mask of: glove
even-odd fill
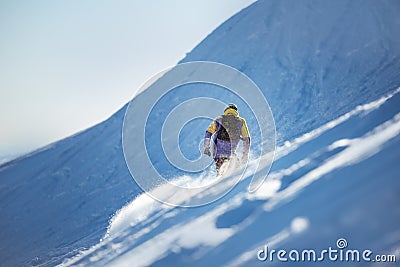
[[[210,148],[206,147],[204,150],[204,154],[208,156],[211,156],[211,153]]]

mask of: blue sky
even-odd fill
[[[24,153],[70,135],[104,120],[131,99],[136,89],[150,77],[161,70],[175,64],[181,59],[216,27],[243,8],[254,2],[254,0],[195,0],[106,1],[94,0],[80,1],[76,0],[64,1],[0,1],[0,31],[1,35],[0,50],[0,160]]]

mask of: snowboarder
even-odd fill
[[[243,118],[239,117],[237,105],[233,104],[229,104],[225,109],[223,115],[217,117],[210,125],[206,131],[204,139],[204,154],[210,156],[211,156],[210,146],[211,138],[214,144],[213,157],[216,165],[217,175],[221,175],[221,167],[224,163],[228,163],[232,159],[237,160],[236,150],[240,140],[243,140],[243,148],[242,163],[247,163],[250,145],[250,137],[246,122]]]

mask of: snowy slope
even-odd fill
[[[0,265],[54,265],[69,257],[67,264],[102,265],[152,264],[162,266],[194,265],[203,267],[206,263],[240,265],[256,264],[254,254],[267,242],[286,247],[325,247],[335,243],[339,237],[346,237],[351,245],[389,252],[400,248],[398,227],[400,215],[398,204],[399,183],[397,177],[399,152],[399,94],[396,90],[400,85],[400,22],[398,1],[289,1],[259,1],[237,14],[218,28],[193,50],[183,61],[210,60],[230,65],[244,72],[258,84],[268,100],[275,117],[280,151],[268,181],[256,195],[247,195],[248,181],[244,180],[226,197],[210,205],[194,209],[170,208],[142,195],[131,178],[124,162],[121,145],[121,130],[125,107],[104,123],[31,154],[0,166]],[[165,110],[187,98],[211,95],[229,102],[231,96],[209,87],[202,91],[176,92],[165,99]],[[183,147],[185,151],[196,151],[207,123],[202,122],[184,129]],[[108,222],[114,213],[132,199],[135,199],[122,209]],[[154,117],[154,128],[162,122]],[[86,251],[79,257],[72,257],[79,251]],[[102,243],[97,242],[106,235],[107,226],[108,234]],[[157,152],[159,148],[155,145],[149,149]],[[245,109],[241,116],[248,117]],[[250,130],[256,125],[249,123]]]
[[[143,194],[121,209],[111,222],[105,239],[97,245],[64,263],[65,266],[75,265],[116,266],[247,266],[257,265],[256,252],[266,244],[291,248],[306,248],[323,249],[334,245],[337,239],[345,237],[353,248],[370,249],[376,253],[397,254],[400,247],[399,228],[400,210],[398,206],[400,183],[398,179],[396,163],[400,155],[400,88],[389,95],[355,109],[279,148],[278,157],[268,180],[255,194],[247,193],[248,177],[243,180],[235,189],[221,200],[206,206],[194,209],[185,209],[162,204]],[[335,267],[349,263],[335,262]],[[307,261],[304,266],[311,265]]]
[[[91,245],[99,240],[104,233],[109,220],[116,210],[134,197],[139,191],[136,187],[126,167],[122,152],[120,131],[124,109],[112,118],[101,124],[74,136],[48,146],[33,153],[0,166],[0,198],[1,202],[0,213],[0,241],[0,266],[36,265],[46,261],[59,261],[58,257],[68,255],[74,255],[74,250]]]
[[[400,28],[400,20],[397,15],[400,5],[399,1],[329,1],[307,0],[296,1],[284,0],[268,0],[257,2],[230,19],[198,45],[183,61],[207,60],[224,63],[242,71],[252,78],[265,94],[274,114],[279,140],[289,139],[312,129],[349,111],[359,104],[371,101],[396,88],[399,82]]]

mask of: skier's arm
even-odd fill
[[[217,131],[216,120],[214,120],[207,129],[205,135],[204,140],[206,141],[207,139],[210,140],[211,136]],[[209,145],[209,142],[208,143]]]
[[[206,136],[204,137],[209,138],[213,135],[211,134],[213,134],[217,131],[216,120],[214,120],[207,129],[206,132]]]
[[[241,120],[242,122],[241,135],[243,143],[243,160],[246,161],[247,161],[250,148],[250,137],[248,129],[246,122],[242,117]]]
[[[215,133],[217,129],[216,128],[216,121],[214,120],[210,125],[206,131],[204,138],[204,154],[208,155],[209,156],[211,155],[210,148],[210,142],[211,136]]]

